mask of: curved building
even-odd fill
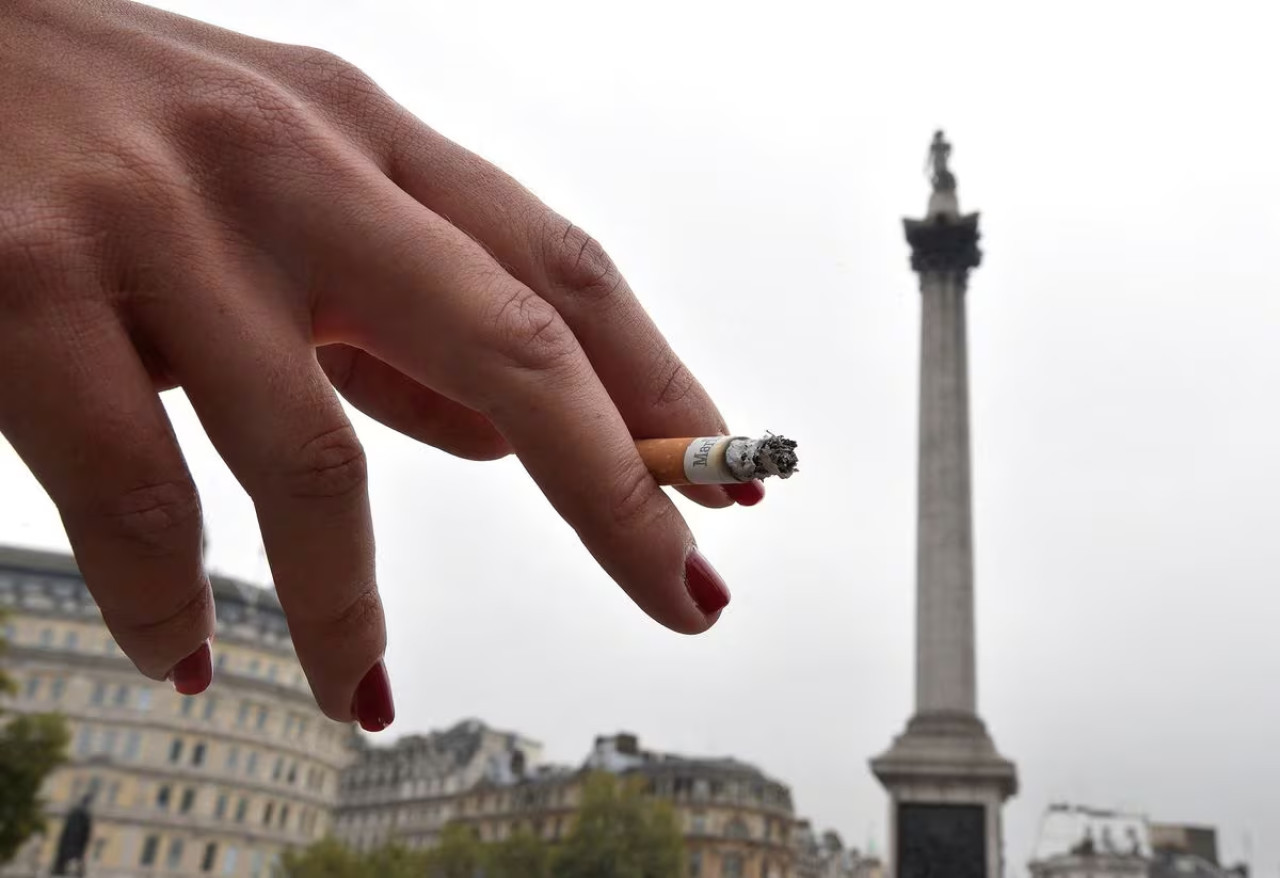
[[[63,815],[86,795],[92,795],[93,831],[87,855],[87,873],[95,878],[171,878],[212,875],[234,878],[266,878],[283,848],[310,843],[328,833],[337,798],[339,774],[350,760],[354,727],[331,722],[320,713],[295,657],[284,616],[274,592],[225,577],[212,576],[218,621],[214,685],[203,695],[191,698],[141,676],[115,645],[70,556],[0,546],[0,608],[9,649],[1,661],[19,689],[4,705],[17,713],[56,712],[66,716],[71,730],[69,763],[49,778],[44,791],[49,819],[46,835],[32,842],[1,875],[31,876],[48,874]]]

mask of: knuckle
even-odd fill
[[[132,488],[98,504],[89,524],[98,526],[106,536],[130,546],[134,551],[144,555],[166,555],[191,545],[201,523],[201,506],[195,486],[188,479],[175,479]]]
[[[673,354],[668,354],[662,366],[657,370],[652,397],[654,408],[663,408],[678,405],[691,397],[700,386],[693,374],[681,360]]]
[[[185,91],[177,111],[180,126],[197,143],[212,143],[255,150],[267,145],[275,146],[283,139],[296,137],[296,133],[309,127],[310,119],[299,99],[268,77],[245,70],[218,70],[201,77]]]
[[[639,531],[662,514],[661,506],[657,501],[660,495],[652,477],[643,466],[628,467],[626,472],[620,475],[611,492],[608,510],[609,521],[617,531]]]
[[[365,452],[350,424],[326,431],[304,443],[293,456],[284,473],[284,491],[289,496],[296,499],[342,498],[364,491],[367,481],[367,464]]]
[[[0,313],[8,313],[26,303],[32,294],[31,284],[37,278],[51,274],[62,275],[84,258],[86,230],[83,221],[72,211],[58,207],[47,200],[28,198],[0,199]]]
[[[322,95],[344,104],[353,99],[359,100],[382,95],[382,91],[371,78],[358,67],[333,53],[322,49],[306,46],[292,46],[288,48],[289,62],[296,78],[300,78],[312,89],[318,89]]]
[[[303,612],[303,620],[312,630],[312,634],[320,642],[334,635],[346,635],[378,629],[381,625],[382,608],[376,585],[370,582],[361,587],[354,595],[332,606],[315,608],[309,613]]]
[[[512,366],[523,371],[554,372],[574,364],[581,347],[570,328],[555,308],[522,284],[514,284],[496,310],[492,323],[494,346]]]
[[[602,247],[593,237],[580,228],[566,220],[557,218],[549,227],[545,249],[545,266],[551,285],[565,294],[595,302],[608,300],[623,287],[623,279],[615,264]]]

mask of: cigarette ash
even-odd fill
[[[795,452],[798,442],[771,433],[759,441],[751,459],[755,469],[757,479],[769,475],[787,479],[798,471],[798,458]]]

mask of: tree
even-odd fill
[[[555,878],[680,878],[683,874],[683,839],[669,803],[647,799],[640,779],[619,779],[606,773],[587,777],[576,822],[555,859]]]
[[[426,874],[429,878],[475,878],[482,873],[486,861],[485,850],[472,830],[459,824],[449,824],[443,831],[438,845],[428,852]]]
[[[65,761],[69,735],[65,722],[59,715],[39,714],[10,717],[0,708],[0,866],[10,861],[29,838],[44,830],[43,802],[38,794],[48,774]],[[13,681],[0,666],[0,696],[15,692]],[[0,635],[0,658],[8,645]]]
[[[549,848],[542,840],[527,830],[519,830],[503,841],[490,846],[487,853],[487,863],[486,878],[551,878],[551,860]]]
[[[287,851],[281,859],[280,870],[281,878],[371,878],[367,864],[362,857],[332,838],[327,838],[299,851]]]

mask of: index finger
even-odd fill
[[[636,439],[729,433],[725,420],[704,388],[671,347],[602,246],[586,232],[549,208],[526,188],[499,169],[410,117],[382,147],[388,152],[387,170],[394,181],[421,203],[484,245],[502,266],[556,309],[571,329]],[[760,482],[734,486],[689,486],[680,491],[706,506],[721,507],[734,500],[750,506],[763,496]]]

